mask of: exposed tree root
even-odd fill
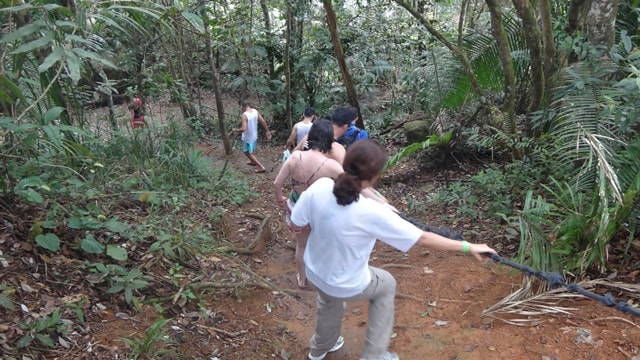
[[[423,302],[426,300],[409,294],[401,293],[396,293],[395,297],[398,298],[402,298]]]
[[[271,228],[269,225],[270,215],[264,217],[258,217],[263,220],[262,221],[259,227],[258,232],[251,243],[246,247],[242,248],[238,248],[232,245],[228,245],[217,248],[214,252],[219,253],[234,253],[246,255],[252,255],[259,252],[263,251],[268,240],[272,239],[273,236]],[[257,217],[259,215],[254,215],[247,214],[247,216]]]
[[[404,264],[388,263],[383,265],[379,267],[382,268],[399,268],[416,269],[420,269],[420,267],[411,265]]]
[[[237,337],[246,334],[247,332],[246,330],[242,330],[237,332],[230,332],[219,328],[207,326],[199,324],[196,324],[197,327],[202,328],[208,330],[214,331],[217,333],[222,334],[228,337]]]

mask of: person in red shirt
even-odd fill
[[[134,129],[139,128],[146,126],[143,110],[142,102],[140,98],[134,98],[133,103],[129,107],[130,110],[132,110],[133,116],[131,124]]]

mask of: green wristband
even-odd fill
[[[466,241],[462,241],[462,246],[463,244],[462,251],[464,253],[466,253],[470,251],[470,244]]]

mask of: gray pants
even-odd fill
[[[396,288],[396,281],[389,272],[375,267],[369,267],[372,279],[368,287],[360,294],[347,298],[335,298],[318,290],[315,331],[310,341],[311,354],[315,357],[327,352],[334,346],[340,335],[345,301],[354,301],[369,300],[368,319],[365,342],[361,355],[361,359],[378,359],[388,348],[393,327],[394,313],[394,300]]]

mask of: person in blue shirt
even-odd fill
[[[340,107],[334,110],[334,111],[330,117],[335,126],[340,127],[345,130],[341,135],[340,131],[335,131],[336,135],[340,135],[340,136],[335,140],[347,148],[356,141],[369,138],[367,131],[359,128],[354,124],[358,118],[358,110],[354,107],[349,106],[345,107]]]

